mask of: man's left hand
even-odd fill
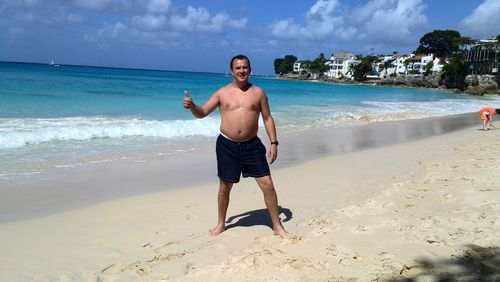
[[[277,149],[277,145],[274,145],[272,143],[268,151],[268,158],[269,164],[272,164],[277,158],[277,154],[278,150]]]

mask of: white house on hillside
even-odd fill
[[[406,75],[410,74],[415,75],[423,75],[427,69],[427,65],[431,62],[433,63],[431,71],[434,73],[438,73],[442,71],[444,64],[444,60],[436,57],[432,54],[422,56],[413,54],[408,55],[410,56],[405,56],[397,55],[392,58],[384,57],[384,62],[378,64],[379,73],[379,77],[382,78],[388,77],[392,75]],[[382,70],[380,66],[381,65],[385,66]],[[389,65],[391,67],[386,67]]]
[[[355,55],[347,51],[339,51],[331,56],[330,60],[325,63],[329,66],[329,70],[324,74],[331,78],[351,78],[352,74],[351,67],[360,63],[357,59]]]
[[[398,54],[394,54],[396,55],[388,56],[384,56],[382,62],[378,63],[377,68],[376,68],[379,73],[379,77],[382,78],[388,77],[392,75],[398,75],[405,74],[407,71],[406,66],[404,62],[411,57]]]
[[[298,73],[307,69],[304,68],[304,61],[296,61],[293,66],[293,71]]]

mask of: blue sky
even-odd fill
[[[209,72],[229,72],[229,59],[234,55],[241,53],[251,57],[254,74],[273,74],[273,60],[291,53],[301,59],[315,59],[321,52],[328,56],[340,50],[347,50],[356,54],[410,53],[418,46],[419,40],[425,33],[438,29],[454,29],[467,36],[477,39],[500,35],[500,0],[342,0],[240,1],[218,0],[212,1],[190,0],[0,0],[0,61],[15,61],[48,63],[52,58],[61,64],[71,64]]]

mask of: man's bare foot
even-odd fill
[[[279,228],[275,228],[273,229],[274,233],[274,235],[278,235],[279,236],[283,239],[289,236],[289,234],[284,228],[280,226]]]
[[[210,230],[208,234],[210,236],[217,236],[224,231],[225,231],[225,226],[223,225],[224,226],[217,225],[214,229]]]

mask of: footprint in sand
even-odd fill
[[[331,221],[330,219],[319,217],[320,218],[315,218],[309,221],[308,225],[314,227],[314,229],[309,233],[316,237],[321,236],[331,232],[331,228],[328,227],[332,226]]]
[[[368,227],[363,225],[359,225],[355,228],[354,232],[359,233],[361,233],[366,235],[370,235],[373,233],[371,232],[370,232]]]
[[[283,239],[280,244],[283,245],[294,245],[299,243],[304,242],[304,237],[299,235],[290,235]]]
[[[211,240],[206,242],[205,242],[195,247],[195,249],[199,251],[200,250],[202,250],[210,247],[214,245],[219,241],[215,240]]]
[[[179,244],[182,242],[178,241],[170,241],[166,243],[159,247],[155,249],[155,253],[156,252],[160,251],[170,246]]]
[[[386,261],[391,260],[394,256],[394,255],[388,252],[384,251],[383,251],[378,254],[378,256],[380,261]]]
[[[270,264],[274,258],[280,258],[279,254],[282,254],[282,251],[274,249],[264,249],[262,250],[251,250],[244,254],[243,255],[233,256],[222,262],[213,266],[214,270],[223,273],[232,273],[246,269],[256,269]]]
[[[463,238],[472,234],[471,232],[465,229],[460,227],[461,228],[458,228],[454,231],[453,232],[449,232],[449,235],[451,240],[455,240]]]
[[[362,261],[362,256],[358,255],[355,255],[346,257],[340,259],[338,263],[341,265],[348,266],[352,265],[354,263]]]
[[[405,197],[407,199],[420,199],[424,198],[423,196],[416,194],[406,194]]]
[[[313,269],[317,271],[325,271],[326,269],[326,261],[312,261],[307,258],[301,257],[295,257],[293,258],[289,258],[285,260],[285,261],[280,264],[282,264],[284,269],[288,269],[290,268],[298,270],[309,269]]]
[[[474,181],[474,179],[469,177],[462,177],[461,179],[467,182],[473,183]]]
[[[381,202],[373,200],[367,200],[365,206],[366,208],[378,210],[383,209],[394,204],[391,203],[383,202]]]
[[[362,213],[360,205],[352,205],[338,210],[338,212],[343,214],[352,218],[355,218],[361,215]]]
[[[140,276],[143,276],[148,274],[151,273],[152,269],[151,265],[147,263],[143,263],[143,262],[138,261],[129,265],[123,269],[121,270],[124,271],[130,271],[134,272]]]
[[[330,246],[326,248],[326,256],[335,257],[339,258],[338,263],[338,264],[343,265],[352,265],[353,262],[362,260],[362,257],[359,255],[353,254],[353,252],[349,249],[342,246],[339,246],[335,244],[331,244]]]
[[[340,255],[342,253],[337,249],[337,245],[333,243],[328,247],[326,249],[326,256],[331,256],[335,257]]]

